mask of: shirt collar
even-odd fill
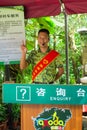
[[[46,52],[49,52],[51,50],[48,46],[48,48]],[[40,48],[38,48],[38,52],[41,52]]]

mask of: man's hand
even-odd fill
[[[60,68],[58,68],[58,73],[56,74],[55,81],[61,77],[64,72],[64,68],[62,67]]]
[[[25,45],[24,41],[22,41],[21,50],[23,54],[25,53],[26,55],[27,49]]]
[[[22,56],[20,62],[20,68],[21,70],[25,69],[28,65],[26,61],[26,55],[27,49],[25,45],[24,41],[22,41],[21,49],[22,53]]]

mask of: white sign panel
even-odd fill
[[[0,62],[4,62],[4,64],[9,64],[11,60],[12,61],[20,61],[21,55],[20,46],[22,42],[22,40],[25,40],[25,36],[24,21],[24,11],[13,8],[8,7],[4,7],[2,8],[1,6],[0,11]]]

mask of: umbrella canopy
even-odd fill
[[[52,16],[59,14],[61,11],[61,6],[59,5],[61,5],[59,1],[57,0],[51,0],[53,1],[49,0],[0,0],[0,6],[15,6],[19,5],[17,6],[22,5],[24,6],[25,18],[33,18],[45,16],[51,16],[54,15]]]
[[[25,18],[33,18],[45,16],[54,16],[59,14],[60,12],[61,14],[61,4],[64,4],[66,13],[68,14],[72,14],[85,13],[87,12],[87,0],[0,0],[0,6],[16,6],[23,5],[25,9]]]
[[[66,13],[70,15],[71,14],[76,14],[83,13],[87,13],[87,0],[62,0],[65,6],[65,9]]]

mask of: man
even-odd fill
[[[33,83],[50,84],[55,82],[53,81],[56,81],[64,72],[63,66],[61,61],[60,58],[60,54],[55,51],[50,49],[48,45],[50,39],[49,36],[49,31],[46,29],[41,29],[40,31],[39,29],[38,36],[38,41],[39,49],[37,50],[32,50],[27,59],[26,60],[26,55],[27,49],[25,45],[24,46],[24,42],[21,46],[22,55],[20,63],[20,69],[22,70],[26,68],[29,64],[32,64],[32,81]],[[59,68],[58,69],[58,70],[55,69]]]

